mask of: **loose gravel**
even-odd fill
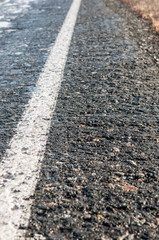
[[[61,239],[98,240],[151,240],[159,240],[159,200],[158,196],[159,188],[159,161],[159,154],[158,150],[159,144],[159,98],[158,94],[159,86],[159,71],[157,57],[158,50],[154,40],[158,37],[149,30],[146,22],[137,18],[135,14],[126,9],[124,4],[116,0],[110,0],[101,1],[89,0],[82,3],[66,66],[64,78],[57,102],[57,106],[52,121],[52,125],[46,148],[45,158],[43,162],[39,181],[36,188],[30,221],[25,239],[36,239],[37,234],[49,240]]]

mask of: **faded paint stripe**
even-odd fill
[[[0,239],[4,240],[23,239],[22,234],[24,234],[24,229],[21,233],[19,229],[18,231],[20,225],[26,227],[30,216],[30,208],[33,201],[29,198],[34,192],[40,169],[40,164],[43,158],[47,139],[47,135],[49,131],[52,114],[55,108],[59,89],[63,76],[64,69],[71,40],[75,24],[81,1],[82,0],[74,0],[64,22],[64,23],[54,45],[51,50],[49,57],[40,76],[34,93],[17,127],[17,132],[10,142],[10,148],[7,153],[0,166]]]

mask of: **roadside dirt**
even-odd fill
[[[122,0],[120,1],[129,3],[130,6],[132,10],[138,13],[142,18],[150,20],[152,23],[152,27],[155,31],[159,33],[159,14],[158,16],[159,8],[159,1],[157,0]]]

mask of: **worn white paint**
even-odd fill
[[[5,11],[5,14],[16,14],[21,12],[25,10],[24,9],[28,8],[29,6],[30,8],[30,3],[34,1],[39,1],[37,0],[13,0],[15,1],[10,0],[6,0],[2,2],[0,2],[1,11],[2,9],[4,13]]]
[[[10,22],[4,21],[0,21],[0,28],[7,28],[11,27],[11,26]]]
[[[59,89],[63,77],[63,73],[71,40],[81,0],[74,0],[64,22],[64,23],[54,45],[51,50],[49,57],[40,76],[34,93],[17,127],[17,132],[10,142],[10,148],[7,152],[7,154],[0,165],[0,240],[12,240],[23,239],[24,230],[20,231],[18,229],[20,225],[27,226],[30,213],[30,208],[32,201],[30,197],[34,192],[35,186],[37,181],[40,168],[40,164],[43,158],[47,139],[47,135],[49,131],[52,114],[55,108]]]
[[[25,13],[29,8],[32,1],[36,2],[39,0],[13,0],[15,1],[9,0],[5,0],[1,2],[0,3],[0,29],[7,28],[11,28],[12,26],[11,21],[12,23],[12,18],[14,19],[18,14],[22,12]]]

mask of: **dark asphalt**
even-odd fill
[[[10,14],[11,28],[2,29],[2,33],[0,35],[0,108],[0,159],[2,159],[9,141],[13,135],[14,131],[19,120],[29,99],[31,94],[34,90],[37,80],[44,64],[49,54],[50,48],[54,42],[61,27],[67,13],[72,2],[71,0],[66,1],[64,0],[38,0],[37,2],[33,2],[29,10],[21,13],[17,16]],[[5,9],[1,8],[0,11],[0,15],[5,15]]]
[[[148,23],[141,19],[135,14],[130,12],[126,5],[117,0],[88,0],[82,2],[65,69],[64,77],[57,102],[56,110],[53,115],[50,132],[46,147],[46,151],[35,193],[32,197],[34,201],[31,211],[31,215],[25,239],[37,239],[37,235],[49,240],[159,240],[159,234],[159,143],[159,79],[159,59],[158,36],[150,30]],[[71,2],[63,0],[57,1],[50,0],[46,2],[40,0],[38,4],[33,4],[31,9],[27,14],[19,16],[13,23],[16,31],[5,34],[2,42],[0,54],[1,64],[0,87],[0,96],[2,100],[0,125],[1,131],[1,155],[5,152],[7,142],[14,133],[14,129],[33,90],[42,67],[49,53],[50,44],[54,41],[70,6]],[[22,48],[22,44],[26,44],[26,48]],[[62,10],[55,6],[62,6]],[[22,51],[21,55],[15,54]]]
[[[158,151],[159,135],[158,126],[159,122],[158,93],[159,88],[158,75],[158,65],[154,63],[153,53],[148,55],[146,48],[150,48],[148,37],[149,32],[146,24],[128,11],[124,6],[116,1],[101,1],[89,0],[82,3],[71,46],[65,70],[64,78],[59,95],[46,148],[46,152],[40,175],[40,179],[36,188],[34,203],[26,237],[35,239],[35,234],[40,234],[50,240],[59,239],[104,240],[109,239],[118,240],[159,239],[159,233],[157,224],[159,215],[158,186]],[[144,51],[140,44],[139,40],[135,38],[135,22],[145,27],[144,36]],[[123,12],[134,22],[132,30]]]

